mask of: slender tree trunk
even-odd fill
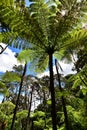
[[[32,123],[31,130],[34,130],[34,124],[32,119]]]
[[[70,130],[69,129],[68,117],[67,112],[65,100],[63,95],[61,98],[63,107],[64,114],[65,120],[65,124],[66,130]],[[59,89],[61,93],[63,91],[61,85],[60,75],[58,70],[57,61],[55,59],[55,62],[57,73],[59,85]]]
[[[30,115],[32,102],[32,99],[34,87],[33,85],[32,88],[30,95],[30,100],[28,113],[26,124],[26,130],[27,130],[28,124],[30,124]]]
[[[26,72],[27,64],[25,64],[23,73],[21,79],[19,91],[17,99],[16,104],[14,111],[14,113],[11,126],[10,130],[14,130],[14,126],[16,115],[17,110],[20,96],[21,91],[23,83],[23,80]]]
[[[28,98],[27,100],[27,89],[25,87],[25,108],[27,111],[28,106],[27,105]]]
[[[51,112],[52,120],[53,130],[57,130],[57,121],[56,108],[55,95],[54,83],[53,72],[53,58],[52,54],[49,54],[49,64],[50,78],[50,85],[51,99],[51,103],[52,101],[51,106]]]
[[[44,110],[45,114],[44,121],[44,128],[46,128],[46,100],[45,91],[43,89],[43,98]]]

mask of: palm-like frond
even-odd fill
[[[87,93],[87,64],[86,64],[79,73],[78,73],[74,75],[69,78],[69,82],[72,82],[73,80],[73,84],[72,88],[74,89],[79,86],[80,86],[81,89],[84,95],[85,94]]]
[[[57,52],[54,54],[55,57],[63,60],[64,59],[66,59],[66,61],[70,61],[71,63],[72,59],[72,55],[74,54],[75,55],[78,51],[80,48],[84,47],[85,43],[86,45],[87,37],[87,32],[84,28],[82,29],[77,30],[79,29],[75,29],[69,33],[65,36],[64,35],[62,39],[61,37],[61,42],[60,40],[61,46],[59,47],[59,51],[55,51]]]
[[[21,62],[29,62],[30,60],[30,64],[29,69],[31,71],[42,72],[47,68],[48,64],[48,55],[44,52],[46,51],[40,50],[42,49],[39,50],[35,48],[35,51],[34,48],[32,49],[33,48],[26,50],[25,50],[20,53],[18,57],[18,60]]]
[[[8,25],[12,32],[16,33],[16,35],[23,39],[22,42],[26,40],[27,40],[32,43],[40,46],[42,43],[42,48],[51,46],[52,47],[55,42],[55,47],[53,48],[57,49],[60,43],[60,39],[73,28],[73,25],[76,26],[78,20],[78,16],[82,15],[81,14],[81,8],[83,8],[84,2],[80,2],[80,3],[76,2],[76,0],[72,0],[71,2],[67,0],[68,1],[64,1],[64,0],[60,2],[56,1],[57,2],[51,1],[49,1],[45,2],[44,0],[40,0],[38,1],[34,1],[29,8],[25,8],[21,13],[20,9],[19,11],[11,7],[7,6],[3,5],[5,6],[0,5],[2,6],[0,13],[1,17],[6,24],[8,24]],[[65,11],[65,15],[63,17],[62,11]],[[81,4],[81,7],[80,5]],[[35,33],[36,32],[38,33]],[[14,43],[15,45],[15,42]],[[26,47],[26,44],[25,45]]]
[[[85,0],[78,2],[75,0],[64,0],[60,2],[61,1],[53,1],[55,0],[50,1],[38,0],[34,0],[30,6],[31,7],[25,7],[23,10],[16,8],[13,6],[0,5],[1,9],[0,8],[0,13],[2,21],[7,25],[8,25],[9,30],[8,34],[6,31],[4,38],[2,39],[5,40],[5,37],[8,36],[8,41],[10,41],[10,43],[13,43],[15,47],[23,48],[24,49],[33,48],[33,52],[35,48],[35,52],[34,53],[36,56],[32,55],[34,57],[33,60],[36,64],[38,61],[41,62],[40,58],[45,59],[47,54],[56,52],[57,53],[59,52],[62,57],[65,53],[66,52],[61,50],[70,50],[67,48],[71,47],[73,48],[76,43],[76,47],[79,43],[83,42],[83,39],[87,39],[86,38],[87,33],[82,29],[81,28],[83,20],[82,20],[85,14],[83,10],[87,8],[85,5],[86,4]],[[40,52],[40,48],[41,50],[43,52]],[[42,65],[39,63],[38,63],[38,65]],[[42,53],[41,56],[40,55],[40,53]],[[36,63],[36,58],[37,60],[37,62]],[[39,55],[39,58],[38,56],[36,55]]]

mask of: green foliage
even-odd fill
[[[41,120],[37,121],[34,121],[34,127],[36,127],[36,130],[40,130],[44,128],[44,120],[39,119]]]
[[[8,89],[6,87],[5,82],[4,84],[1,80],[0,83],[0,93],[6,95],[10,94],[8,93]]]
[[[31,118],[33,118],[34,126],[35,130],[40,130],[44,129],[44,121],[45,113],[41,111],[34,111],[36,112],[32,113]]]
[[[63,126],[59,128],[57,129],[59,130],[65,130],[65,127]]]
[[[15,106],[12,102],[8,101],[1,103],[0,106],[0,110],[6,115],[10,115],[12,112]]]
[[[79,48],[79,44],[80,46],[84,41],[85,43],[87,32],[85,29],[80,29],[82,30],[73,30],[75,31],[71,33],[71,35],[72,43],[75,43],[76,42]],[[73,46],[74,45],[72,45],[72,46]]]
[[[9,40],[9,42],[14,44],[15,47],[24,48],[28,49],[29,48],[33,48],[32,53],[30,49],[29,51],[29,55],[26,50],[20,54],[20,61],[23,57],[23,61],[28,61],[32,60],[31,65],[33,69],[31,70],[35,70],[34,69],[38,72],[40,71],[41,72],[45,70],[47,66],[48,60],[48,54],[52,53],[53,55],[54,51],[56,53],[56,57],[61,57],[65,56],[65,48],[67,51],[67,47],[69,44],[69,49],[74,43],[77,45],[79,41],[86,38],[86,30],[84,33],[84,29],[81,29],[82,17],[83,17],[82,12],[83,7],[86,8],[85,6],[85,2],[79,2],[79,5],[77,1],[73,2],[74,1],[61,1],[63,2],[57,1],[47,1],[41,0],[37,1],[33,0],[35,1],[31,3],[30,7],[24,7],[24,1],[16,2],[16,8],[11,8],[5,5],[1,7],[0,13],[2,20],[8,27],[11,30],[8,36]],[[64,15],[63,16],[62,11],[66,11]],[[17,7],[17,4],[20,9],[18,11]],[[23,5],[23,10],[21,6],[21,5]],[[80,24],[80,27],[76,26]],[[81,14],[81,19],[80,17]]]
[[[74,50],[81,46],[87,39],[87,33],[86,29],[82,27],[82,23],[87,20],[87,13],[83,12],[87,10],[87,4],[86,0],[79,1],[75,0],[61,0],[61,2],[57,0],[53,1],[37,0],[33,0],[35,1],[31,3],[30,7],[25,7],[25,5],[24,1],[16,1],[14,6],[14,2],[11,0],[7,0],[9,1],[2,0],[4,1],[0,1],[0,15],[1,19],[0,21],[3,25],[3,22],[9,31],[4,32],[0,34],[0,41],[3,42],[8,43],[10,46],[13,42],[15,48],[16,47],[26,49],[20,53],[18,59],[22,62],[26,62],[31,61],[31,65],[34,71],[34,68],[37,72],[38,70],[41,72],[45,70],[47,66],[49,58],[50,53],[51,54],[60,59],[66,57],[68,60],[72,60],[71,53]],[[69,122],[71,126],[71,128],[75,130],[80,129],[80,130],[84,129],[86,125],[86,120],[82,119],[82,115],[84,115],[81,110],[83,110],[83,101],[82,101],[77,98],[77,101],[74,97],[73,101],[72,98],[71,94],[70,96],[65,90],[64,93],[59,93],[61,92],[56,93],[57,101],[58,99],[57,106],[59,105],[59,108],[62,113],[61,102],[60,97],[63,96],[66,98],[69,97],[70,103],[67,107],[69,119]],[[74,83],[72,88],[74,89],[78,86],[82,86],[82,91],[84,95],[85,96],[86,96],[87,90],[87,78],[86,74],[87,70],[87,65],[85,65],[81,70],[81,71],[70,78],[70,83]],[[40,111],[36,111],[31,118],[35,118],[34,123],[36,129],[42,129],[44,128],[44,124],[45,112]],[[7,73],[3,76],[3,80],[6,82],[20,82],[20,77],[16,74],[13,72],[5,72]],[[17,113],[17,118],[16,123],[18,128],[16,129],[21,129],[20,126],[21,119],[26,118],[28,112],[24,111],[20,111],[22,112]],[[52,120],[48,112],[48,116],[46,120],[47,124],[50,128],[48,129],[51,129]],[[64,115],[60,113],[59,122],[64,120]],[[5,104],[0,114],[5,118],[7,118],[2,112],[5,108]],[[60,127],[59,129],[63,130],[65,129],[64,122]],[[48,100],[46,105],[50,106],[50,101]],[[0,85],[4,87],[4,83],[0,83]],[[77,104],[77,102],[80,107],[78,109]],[[13,118],[11,114],[9,119]]]
[[[16,34],[23,39],[24,37],[24,39],[26,44],[26,48],[29,47],[26,41],[27,40],[34,44],[38,46],[42,45],[42,48],[52,46],[54,43],[55,41],[55,48],[59,49],[61,44],[61,39],[66,33],[67,32],[72,29],[73,25],[75,26],[77,24],[75,24],[78,20],[80,15],[81,15],[83,6],[86,8],[84,5],[85,5],[85,2],[81,2],[79,5],[76,0],[75,4],[74,2],[64,1],[63,2],[57,1],[48,1],[46,2],[42,0],[39,1],[36,1],[31,4],[29,8],[25,8],[23,11],[21,8],[21,11],[16,8],[10,8],[8,7],[4,4],[5,7],[2,7],[1,10],[1,15],[3,19],[2,20],[7,24],[8,24],[14,34],[13,36]],[[15,47],[20,41],[22,39],[16,39],[17,41],[17,43],[15,42],[15,38],[13,37]],[[62,9],[67,10],[67,13],[63,16],[61,12],[64,10]],[[23,40],[22,40],[21,44],[24,46],[23,44],[24,44]],[[20,7],[22,5],[19,5],[19,9]],[[1,5],[3,5],[2,3],[1,1]],[[18,2],[15,3],[18,4]],[[80,19],[81,21],[83,20],[81,19]],[[46,46],[44,44],[45,42]],[[11,1],[13,4],[12,0]],[[66,3],[68,4],[63,4]],[[81,8],[80,6],[81,3]],[[77,12],[79,13],[74,13]],[[11,17],[6,17],[9,16]],[[61,29],[61,33],[60,31]],[[6,13],[7,12],[9,13]],[[52,40],[49,40],[50,39]]]
[[[87,78],[86,74],[87,70],[87,65],[83,66],[83,67],[81,71],[74,75],[69,78],[69,82],[73,82],[73,86],[72,87],[73,89],[79,86],[80,86],[81,91],[82,89],[83,94],[86,94],[87,92],[87,82],[86,78]]]
[[[18,56],[18,60],[21,62],[27,62],[31,61],[32,57],[32,55],[35,53],[31,50],[23,50]]]
[[[7,119],[7,117],[0,109],[0,122],[2,119],[2,121]]]
[[[28,112],[27,110],[21,110],[23,111],[17,112],[16,116],[18,121],[22,121],[20,120],[27,118]]]
[[[65,90],[61,92],[57,91],[55,93],[56,98],[59,98],[63,96],[64,98],[65,96],[65,98],[70,96],[70,93],[67,91]]]
[[[81,113],[81,111],[77,111],[73,108],[71,106],[67,106],[68,112],[69,122],[73,122],[71,123],[70,123],[72,128],[77,129],[82,129],[80,130],[84,129],[84,126],[83,117]]]
[[[47,104],[50,105],[51,105],[51,100],[47,100]]]
[[[14,0],[2,0],[4,1],[0,0],[0,5],[5,6],[12,6],[13,8],[14,4]]]
[[[35,111],[35,113],[33,113],[33,117],[38,117],[36,118],[43,117],[45,116],[45,113],[41,111]]]
[[[7,101],[0,104],[0,130],[2,125],[4,126],[3,129],[5,128],[5,130],[8,130],[9,128],[10,122],[11,124],[12,113],[14,109],[15,105],[11,102],[9,101]]]
[[[5,130],[11,129],[10,128],[10,127],[12,120],[13,115],[13,111],[15,107],[15,106],[12,102],[8,101],[1,103],[0,106],[0,126],[4,123],[6,123]],[[27,118],[28,112],[27,110],[21,110],[19,113],[18,111],[16,115],[15,128],[16,130],[18,129],[22,130],[20,128],[20,125],[22,120]]]
[[[8,71],[3,75],[2,79],[6,82],[20,82],[20,77],[18,76],[19,75],[14,72],[10,72]]]
[[[26,50],[23,51],[19,54],[18,59],[20,62],[27,62],[25,61],[29,62],[30,60],[30,63],[29,70],[34,71],[35,69],[35,71],[40,73],[44,71],[47,67],[48,63],[48,57],[46,53],[45,55],[45,51],[41,49],[40,48],[39,52],[37,47],[36,47]]]

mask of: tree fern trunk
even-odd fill
[[[66,130],[70,130],[69,127],[68,118],[66,106],[65,100],[63,95],[61,98],[62,102],[63,109],[65,120],[64,119],[65,123]],[[57,63],[56,59],[55,62],[57,73],[58,78],[59,88],[59,89],[61,93],[63,91],[61,85],[60,75],[58,69],[58,67],[56,61]]]
[[[27,64],[25,64],[24,69],[21,80],[19,91],[17,99],[16,104],[14,111],[14,113],[11,126],[10,130],[14,130],[14,126],[16,115],[17,110],[18,106],[19,100],[20,95],[23,83],[23,81],[26,71]]]
[[[52,120],[53,130],[57,130],[57,122],[56,109],[55,96],[54,84],[53,71],[53,55],[51,54],[49,54],[49,64],[50,78],[50,85],[51,99],[51,103],[52,101],[51,106],[51,112]]]

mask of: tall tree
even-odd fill
[[[8,7],[7,8],[3,7],[2,8],[0,13],[2,18],[4,22],[8,24],[11,29],[11,32],[14,32],[14,35],[10,38],[10,42],[12,38],[18,42],[14,42],[15,47],[16,45],[23,46],[23,48],[29,48],[31,49],[22,53],[25,54],[22,58],[26,59],[29,55],[31,61],[36,64],[36,69],[43,70],[47,67],[48,62],[47,61],[49,60],[50,80],[50,86],[51,98],[52,102],[51,109],[53,128],[53,130],[57,130],[56,113],[55,90],[54,92],[54,88],[53,71],[53,55],[55,52],[54,56],[58,56],[59,57],[64,54],[64,51],[68,48],[66,47],[71,47],[74,42],[77,46],[78,45],[80,40],[85,39],[86,35],[86,32],[83,28],[81,31],[81,28],[82,18],[84,14],[82,10],[86,8],[86,6],[87,2],[85,0],[79,1],[73,0],[69,1],[69,0],[58,1],[48,0],[49,1],[41,0],[34,0],[30,6],[29,8],[24,7],[23,9],[12,9]],[[79,35],[79,38],[75,37],[73,39],[73,34]],[[26,54],[30,53],[27,56]],[[7,11],[8,9],[8,13],[6,13]],[[8,16],[9,13],[9,18]],[[77,43],[75,42],[78,41]]]
[[[19,91],[17,99],[16,104],[14,111],[12,122],[11,126],[11,130],[15,129],[14,128],[14,124],[16,116],[18,105],[21,91],[23,83],[24,77],[26,73],[27,64],[25,62],[24,70],[22,75],[20,84]]]
[[[62,104],[64,113],[65,121],[64,119],[65,123],[65,126],[66,130],[69,130],[70,129],[68,121],[68,116],[66,106],[65,99],[63,95],[61,96]],[[59,88],[59,89],[62,94],[63,90],[61,86],[61,76],[59,72],[59,66],[57,62],[57,60],[55,60],[55,64],[58,78]]]

